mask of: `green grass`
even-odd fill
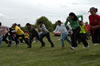
[[[17,47],[14,46],[14,43],[13,46],[10,48],[9,49],[5,43],[3,43],[3,45],[4,46],[0,47],[0,66],[100,66],[100,45],[94,46],[89,40],[90,48],[88,49],[84,49],[82,44],[78,45],[78,48],[75,50],[70,49],[71,46],[65,41],[65,47],[63,48],[61,48],[61,43],[58,39],[58,37],[54,37],[52,34],[52,41],[54,42],[55,46],[55,48],[51,48],[49,42],[48,44],[47,40],[44,39],[46,43],[46,46],[43,48],[38,48],[40,47],[40,43],[39,42],[37,43],[33,43],[32,46],[33,44],[32,48],[27,48],[27,45],[25,44],[19,44],[19,46]]]

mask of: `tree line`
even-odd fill
[[[41,21],[44,22],[45,25],[47,29],[51,32],[56,28],[57,22],[54,23],[56,24],[52,24],[52,23],[47,17],[43,16],[41,16],[41,17],[37,19],[35,24],[31,25],[35,28],[38,28],[38,26]],[[23,29],[24,30],[25,30],[25,26],[21,28]]]

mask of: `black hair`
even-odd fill
[[[15,22],[13,25],[17,25]]]
[[[61,24],[61,21],[59,20],[56,22]]]
[[[43,21],[40,21],[39,24],[43,24]]]
[[[97,13],[98,11],[98,9],[94,7],[92,7],[91,6],[90,11],[95,10]]]
[[[17,26],[21,26],[19,23]]]
[[[1,21],[0,23],[0,27],[2,25]]]
[[[95,9],[97,13],[98,11],[97,7],[96,9]]]
[[[28,23],[25,25],[28,26],[28,25],[31,26],[31,25],[32,24]]]
[[[76,21],[78,20],[78,17],[75,15],[76,14],[72,12],[68,14],[70,15],[68,16],[73,16],[75,17],[71,20]]]
[[[79,23],[83,23],[83,21],[79,21]]]

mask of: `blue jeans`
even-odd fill
[[[0,38],[0,45],[1,47],[3,37],[1,35]]]
[[[71,42],[68,38],[68,32],[63,33],[61,35],[61,39],[62,47],[64,47],[64,40],[67,40],[71,45]]]

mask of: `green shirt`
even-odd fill
[[[73,30],[74,29],[75,29],[79,27],[80,25],[79,24],[79,20],[75,21],[74,21],[69,17],[68,17],[65,23],[65,27],[68,23],[69,22]],[[82,22],[83,20],[83,16],[81,15],[76,16],[78,17],[78,20],[80,17]]]

